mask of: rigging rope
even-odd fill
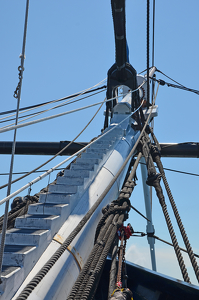
[[[150,98],[149,91],[149,83],[150,85],[149,78],[149,64],[150,58],[149,54],[150,40],[149,41],[150,35],[149,36],[150,32],[150,22],[149,24],[150,20],[150,0],[147,0],[147,42],[146,40],[147,46],[147,108],[149,108],[149,96]]]
[[[89,92],[94,92],[101,89],[105,89],[106,87],[106,85],[104,85],[104,86],[90,90],[87,89],[75,94],[58,99],[45,102],[38,104],[25,107],[21,108],[19,108],[19,111],[24,111],[26,112],[32,109],[47,105],[53,103],[54,103],[65,100],[70,99],[74,97],[80,96],[84,91],[84,94],[91,93]],[[15,108],[14,110],[4,111],[5,112],[0,112],[0,115],[11,114],[9,113],[14,113],[16,112]],[[100,85],[105,79],[96,85],[94,86]],[[5,117],[5,118],[10,117],[16,114],[12,114],[12,115]],[[3,118],[1,118],[0,120],[5,119]]]
[[[152,45],[152,66],[156,65],[155,64],[154,62],[155,58],[155,0],[153,0],[153,30]]]
[[[134,231],[134,234],[131,236],[136,237],[140,237],[149,236],[154,238],[170,246],[174,247],[175,246],[171,243],[169,243],[169,242],[162,239],[155,235],[150,233],[151,234],[148,234],[144,232]],[[186,253],[187,253],[189,252],[185,249],[180,247],[180,250]],[[194,252],[194,256],[198,258],[199,258],[199,255],[195,253]],[[141,235],[136,235],[139,234]]]
[[[190,279],[182,256],[174,230],[168,213],[166,204],[162,189],[160,185],[160,175],[156,173],[156,172],[152,157],[150,153],[151,143],[150,138],[145,133],[142,138],[141,142],[142,152],[145,158],[146,163],[147,165],[148,173],[148,177],[147,184],[154,187],[156,191],[157,196],[161,205],[167,225],[171,238],[177,258],[181,271],[183,277],[185,281],[190,283]]]
[[[112,100],[117,98],[122,97],[122,95],[120,96],[114,97],[110,99],[104,100],[106,101],[101,101],[90,105],[79,108],[69,111],[61,113],[51,116],[44,118],[43,118],[33,121],[21,124],[15,126],[11,126],[3,129],[0,128],[0,133],[6,132],[12,130],[16,128],[20,128],[41,122],[48,120],[65,115],[72,113],[89,108],[103,103],[106,102],[112,101]],[[145,81],[143,81],[143,83],[138,87],[134,90],[129,93],[134,93],[136,92],[144,85]],[[136,113],[138,109],[137,109],[133,112]],[[140,110],[140,107],[139,108]]]
[[[24,119],[17,123],[23,122],[25,122],[24,121],[39,115],[43,113],[47,112],[54,109],[74,103],[88,98],[103,92],[105,89],[101,91],[100,91],[84,97],[72,101],[72,99],[74,99],[77,97],[74,97],[70,100],[67,101],[63,103],[48,109],[37,112],[32,113],[24,116],[20,116],[19,119],[25,118]],[[13,120],[13,117],[12,119],[4,120],[5,121],[0,121],[0,125],[2,123],[9,122]],[[6,126],[0,128],[2,129],[8,127],[12,125],[13,125],[13,123]]]
[[[28,122],[14,126],[7,127],[2,129],[0,129],[0,133],[6,132],[17,128],[21,128],[27,126],[49,120],[59,117],[69,114],[86,109],[100,104],[104,103],[104,102],[104,101],[102,101],[89,105],[79,108],[69,111],[60,113],[55,115],[50,116],[36,120]],[[110,101],[110,99],[105,101],[105,102],[106,102],[109,101]]]
[[[169,199],[178,225],[183,239],[185,245],[191,262],[197,279],[199,283],[199,267],[198,267],[196,259],[195,259],[193,251],[188,238],[185,230],[180,217],[176,204],[174,200],[168,183],[166,178],[162,163],[161,162],[160,157],[160,153],[157,147],[156,147],[152,145],[151,148],[151,153],[153,158],[157,165],[162,177],[168,196]]]
[[[199,174],[192,173],[181,171],[168,168],[164,168],[166,167],[162,168],[167,171],[176,172],[182,174],[194,176],[199,177]],[[139,162],[141,163],[139,164],[143,164],[146,165],[146,163]],[[1,175],[6,175],[6,173],[4,174],[0,174]]]
[[[82,91],[81,93],[77,94],[77,96],[73,96],[71,100],[68,100],[63,103],[58,105],[54,107],[43,111],[38,113],[35,113],[35,116],[41,114],[42,112],[46,112],[55,108],[56,108],[60,107],[69,102],[72,103],[79,101],[85,98],[79,99],[72,101],[70,101],[77,98],[77,97],[89,92],[89,90],[90,90],[95,87],[101,84],[105,79],[95,85],[87,89]],[[10,128],[10,126],[11,125],[0,128],[0,131],[4,129],[2,128]],[[56,102],[61,100],[55,100],[52,102]],[[33,109],[28,109],[28,111],[31,110]],[[63,97],[62,99],[64,99]]]
[[[180,84],[181,85],[177,85],[166,82],[164,80],[160,79],[156,79],[151,77],[151,78],[153,81],[157,81],[159,84],[163,86],[166,85],[169,87],[171,87],[181,89],[187,91],[192,92],[198,95],[199,95],[199,90],[195,90],[195,89],[188,88]]]
[[[184,88],[185,86],[178,82],[173,79],[161,71],[157,69],[155,70],[160,73],[172,81],[178,84],[179,85],[183,86]]]

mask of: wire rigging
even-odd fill
[[[149,87],[150,89],[149,83],[150,85],[149,78],[149,69],[150,55],[149,51],[150,45],[150,34],[149,36],[150,32],[150,0],[147,0],[147,41],[146,39],[147,49],[146,53],[147,57],[147,108],[149,108]]]
[[[195,94],[199,95],[199,90],[194,89],[186,87],[180,83],[171,78],[159,70],[157,68],[157,71],[161,73],[168,78],[174,82],[178,84],[178,85],[173,84],[171,83],[165,82],[165,81],[161,79],[151,78],[153,81],[157,81],[159,84],[163,86],[166,85],[169,87],[171,87],[181,89],[186,91],[195,93]]]
[[[59,99],[49,101],[38,104],[33,105],[21,108],[19,108],[19,111],[22,111],[34,108],[37,108],[41,106],[49,104],[54,103],[65,100],[81,95],[84,91],[84,94],[96,91],[102,89],[106,88],[106,85],[103,86],[95,89],[89,90],[87,89],[77,93],[73,94],[69,96],[64,97]],[[3,112],[0,112],[0,115],[3,115],[12,113],[16,113],[16,109],[12,110],[6,111]],[[106,80],[105,78],[104,80],[103,80],[98,84],[100,84]]]
[[[51,108],[30,114],[24,116],[20,116],[19,119],[21,118],[25,118],[24,119],[17,123],[25,122],[24,121],[39,115],[41,114],[57,108],[58,108],[74,103],[88,98],[96,95],[103,92],[104,91],[106,90],[102,90],[102,91],[97,92],[87,96],[71,101],[73,100],[69,100],[70,102],[67,101],[67,102],[60,104]],[[13,125],[14,124],[9,124],[9,125],[2,127],[1,128],[1,129],[6,128]],[[10,120],[1,121],[0,123],[7,122],[12,120],[14,119],[10,119]],[[73,99],[77,98],[75,97],[73,98],[71,99]]]
[[[166,167],[162,168],[167,171],[174,172],[186,175],[194,176],[199,177],[199,174],[187,172],[186,171],[182,171],[169,168],[164,168]],[[30,173],[27,171],[23,171],[19,172],[13,172],[13,175],[20,175]],[[48,170],[38,170],[33,172],[32,173],[46,172]],[[0,173],[0,176],[5,176],[9,175],[9,173]],[[61,170],[64,168],[58,168],[55,170]],[[1,189],[6,186],[6,185],[4,186],[0,186],[0,190]],[[140,162],[140,164],[142,164],[147,165],[144,163]],[[14,183],[13,181],[12,183]]]
[[[20,128],[34,124],[36,124],[45,121],[53,119],[59,117],[76,112],[82,110],[98,105],[105,102],[109,102],[117,98],[122,97],[122,95],[108,99],[104,101],[102,101],[89,105],[69,111],[64,112],[54,115],[28,122],[20,124],[14,126],[10,126],[2,129],[0,127],[0,133],[6,132],[12,130],[13,130],[16,128]],[[143,81],[143,83],[138,87],[135,90],[131,91],[131,93],[135,93],[136,92],[144,85],[145,81]],[[133,112],[135,113],[137,110]]]
[[[54,107],[55,108],[58,107],[62,106],[64,103],[68,103],[70,101],[78,97],[79,96],[80,96],[88,92],[92,89],[95,88],[95,87],[100,85],[105,79],[103,80],[91,87],[86,89],[87,90],[84,90],[81,92],[72,97],[72,98],[71,100],[71,96],[69,96],[69,100],[65,101],[65,102]],[[61,101],[59,100],[61,99],[52,101],[52,103],[54,102]],[[53,109],[53,108],[52,108],[48,109],[43,112]],[[35,108],[30,108],[32,109],[28,109],[27,111],[34,109]],[[37,112],[36,114],[41,114]],[[68,98],[67,96],[66,98]],[[62,99],[64,99],[63,97]],[[5,119],[4,117],[3,119]]]
[[[62,99],[70,99],[64,104],[60,104],[60,106],[56,106],[51,109],[53,109],[57,107],[61,107],[65,105],[71,104],[76,102],[87,98],[95,95],[104,91],[105,91],[105,88],[102,89],[100,88],[96,88],[98,89],[93,89],[84,93],[83,94],[85,94],[97,91],[97,90],[101,89],[101,90],[101,91],[91,94],[93,95],[86,96],[82,98],[76,100],[72,100],[81,95],[82,95],[82,93],[75,94],[78,96],[69,96]],[[6,117],[4,117],[0,119],[0,123],[3,123],[14,120],[15,119],[10,117],[15,116],[15,114],[13,114]],[[39,107],[41,107],[44,105],[37,105],[39,106],[22,111],[20,114],[24,113]],[[36,112],[23,116],[19,116],[19,120],[21,118],[25,118],[25,117],[37,114],[38,112]],[[39,112],[42,112],[44,112],[48,110],[43,110]],[[12,119],[7,119],[10,118]],[[53,104],[53,101],[52,102]],[[8,120],[5,120],[6,119]],[[1,121],[2,120],[4,121]]]
[[[154,63],[155,59],[155,0],[153,0],[153,27],[152,42],[152,66],[155,66],[155,61]]]
[[[165,240],[160,238],[157,236],[153,234],[152,235],[150,234],[150,238],[151,237],[152,237],[170,246],[174,247],[174,245]],[[144,237],[149,235],[149,234],[148,234],[144,232],[134,231],[134,234],[131,236],[136,237]],[[189,252],[185,249],[180,247],[180,250],[186,253],[187,253]],[[194,256],[198,258],[199,258],[199,255],[195,253],[194,252]],[[138,235],[139,234],[141,235]]]

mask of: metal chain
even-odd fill
[[[24,67],[22,67],[21,64],[18,68],[19,73],[18,77],[19,75],[19,81],[17,86],[14,92],[14,93],[13,97],[17,99],[18,99],[19,93],[19,91],[21,87],[22,80],[23,76],[22,78],[23,75]]]

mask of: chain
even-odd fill
[[[22,71],[24,71],[24,67],[20,66],[18,67],[19,75],[18,73],[19,79],[19,81],[17,86],[14,92],[14,93],[13,97],[17,99],[18,97],[18,93],[21,85],[22,79]]]

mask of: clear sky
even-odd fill
[[[90,87],[106,78],[108,70],[114,62],[115,58],[114,39],[110,1],[76,0],[72,1],[30,0],[24,77],[22,86],[21,107],[60,98],[80,91]],[[198,37],[199,21],[198,17],[199,5],[198,0],[182,1],[178,0],[156,1],[155,42],[155,66],[164,73],[186,86],[195,89],[199,89],[198,80],[199,63],[198,59],[199,47]],[[1,81],[1,112],[16,108],[16,99],[12,96],[18,82],[18,67],[20,63],[19,56],[21,52],[26,0],[9,0],[0,2],[0,35],[1,47],[0,51]],[[198,129],[198,119],[199,99],[198,95],[164,86],[159,88],[157,103],[159,107],[159,115],[155,120],[155,134],[160,142],[198,142],[199,138]],[[198,235],[199,221],[198,217],[199,203],[198,189],[199,177],[190,176],[171,172],[166,172],[172,192],[194,251],[199,254],[199,242]],[[17,130],[17,141],[51,141],[72,140],[93,115],[97,108],[95,107],[78,113]],[[146,0],[127,0],[126,16],[127,34],[130,56],[130,62],[139,73],[146,68]],[[157,241],[156,246],[158,271],[182,279],[172,248],[167,246]],[[146,238],[131,238],[128,244],[127,258],[134,262],[150,268],[150,260],[148,246]],[[165,167],[199,174],[199,159],[182,159],[166,158],[162,160]],[[157,237],[170,241],[163,215],[157,199],[154,194],[153,199],[153,219]],[[29,171],[50,157],[20,156],[15,156],[14,172]],[[98,134],[103,126],[103,113],[104,107],[85,133],[77,140],[86,142]],[[132,204],[143,213],[145,212],[140,170],[138,170],[138,184],[132,197]],[[76,104],[65,107],[45,115],[45,116],[104,100],[106,92]],[[135,213],[130,212],[130,222],[136,231],[145,231],[145,221]],[[0,158],[0,173],[8,173],[10,162],[10,157],[3,154]],[[33,187],[32,195],[48,184],[48,180],[53,181],[57,173],[53,173],[50,178],[45,179]],[[27,179],[12,186],[12,192],[37,176],[33,175]],[[0,134],[0,141],[13,140],[13,132]],[[192,282],[196,284],[188,259],[184,256]],[[48,168],[55,165],[64,158],[60,157],[48,164]],[[0,184],[7,183],[7,176],[0,176]],[[178,231],[172,212],[171,217],[176,231]],[[6,189],[0,191],[1,198],[5,197]],[[180,246],[184,246],[182,240],[177,232]],[[165,79],[162,74],[157,73],[157,78]],[[5,210],[0,207],[0,215]],[[27,190],[22,195],[27,195]]]

